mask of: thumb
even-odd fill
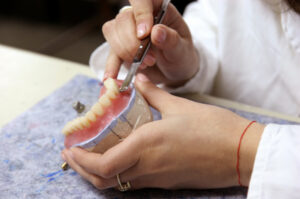
[[[173,104],[169,101],[172,100],[176,97],[159,88],[152,83],[148,78],[148,77],[141,73],[139,73],[136,77],[136,79],[135,84],[137,88],[141,93],[148,103],[160,112],[163,113],[167,111],[172,105]]]
[[[178,55],[182,55],[182,50],[185,48],[183,48],[186,44],[186,38],[184,38],[175,30],[167,26],[162,24],[158,24],[153,27],[151,34],[151,38],[152,44],[154,44],[156,48],[157,48],[164,51],[164,54],[168,57],[178,57]]]

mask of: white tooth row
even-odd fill
[[[119,93],[119,88],[115,80],[110,78],[109,78],[104,82],[104,86],[106,87],[106,93],[102,96],[100,98],[92,107],[90,111],[87,112],[85,116],[79,117],[67,123],[64,127],[62,131],[63,134],[68,135],[72,133],[77,130],[82,130],[82,129],[90,127],[91,123],[96,121],[98,115],[98,117],[104,114],[104,108],[110,106],[111,102],[111,100],[116,98]]]

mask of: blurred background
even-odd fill
[[[11,46],[28,50],[81,63],[88,64],[89,57],[93,50],[103,42],[104,40],[101,30],[102,24],[106,21],[112,19],[118,12],[121,7],[128,4],[128,0],[25,0],[10,0],[1,2],[0,13],[0,44]],[[194,0],[172,0],[172,2],[178,9],[182,13],[186,5]]]

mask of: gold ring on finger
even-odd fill
[[[115,175],[117,176],[117,180],[119,185],[118,190],[122,192],[123,192],[127,191],[131,189],[131,185],[129,181],[125,182],[127,183],[122,183],[120,179],[120,175],[119,174]]]

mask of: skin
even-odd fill
[[[146,74],[153,83],[163,83],[170,86],[178,86],[183,84],[195,74],[199,68],[199,56],[193,44],[190,32],[186,24],[180,14],[172,4],[170,4],[162,24],[153,26],[153,9],[155,13],[161,6],[161,0],[131,0],[132,9],[127,9],[119,14],[112,20],[105,23],[102,28],[104,36],[111,47],[110,53],[107,60],[106,69],[104,79],[108,77],[116,78],[120,67],[123,62],[128,63],[132,62],[139,45],[140,41],[151,33],[151,38],[152,46],[144,60],[139,72]]]
[[[62,158],[76,171],[84,178],[100,189],[104,189],[118,186],[116,175],[120,174],[122,182],[130,181],[133,189],[148,187],[153,187],[169,189],[186,188],[219,188],[239,185],[236,171],[237,151],[240,136],[250,121],[222,108],[194,102],[174,96],[156,87],[151,81],[155,83],[163,83],[169,86],[180,86],[193,77],[199,68],[199,57],[193,45],[191,35],[182,18],[173,5],[169,5],[163,24],[153,26],[153,12],[157,11],[161,4],[162,0],[130,0],[132,7],[118,14],[116,18],[104,24],[103,31],[105,37],[111,47],[110,54],[107,60],[105,78],[117,76],[121,63],[131,63],[139,44],[139,40],[151,34],[152,47],[147,55],[136,79],[136,86],[149,103],[161,112],[162,120],[148,123],[135,130],[126,139],[103,154],[92,153],[79,148],[65,149],[62,153]],[[249,184],[255,157],[260,138],[264,128],[262,124],[254,123],[247,131],[243,139],[240,152],[240,163],[241,183],[246,186]]]
[[[238,185],[236,170],[236,157],[239,140],[242,133],[250,121],[222,108],[194,102],[174,96],[158,88],[148,80],[146,76],[139,74],[136,81],[136,86],[150,104],[161,112],[163,120],[147,123],[130,134],[126,139],[103,154],[92,153],[79,148],[64,149],[62,156],[75,171],[99,189],[104,189],[118,186],[116,175],[120,174],[122,182],[129,181],[134,189],[149,187],[154,187],[167,189],[188,188],[218,188]],[[254,123],[248,130],[243,139],[240,155],[241,184],[248,186],[251,175],[257,147],[264,128],[262,124]]]

